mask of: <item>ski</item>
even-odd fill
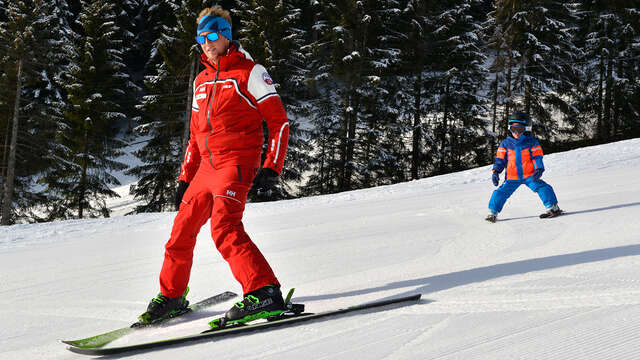
[[[285,315],[279,318],[269,321],[239,325],[228,328],[222,328],[210,329],[200,333],[196,334],[150,342],[118,347],[104,348],[83,348],[72,346],[67,347],[69,350],[75,353],[87,355],[106,355],[117,354],[126,352],[152,349],[190,342],[206,340],[248,332],[285,326],[292,325],[302,322],[363,310],[382,307],[395,304],[407,304],[414,303],[420,300],[421,294],[417,294],[408,296],[376,301],[339,309],[316,313],[304,313]],[[300,304],[294,304],[292,305],[303,306]]]
[[[60,340],[62,343],[73,346],[75,348],[85,348],[83,349],[97,348],[101,347],[113,341],[131,333],[139,329],[158,326],[164,324],[173,319],[184,314],[197,311],[213,305],[227,301],[237,296],[234,292],[227,291],[192,304],[188,308],[188,310],[175,316],[162,321],[147,325],[141,325],[137,322],[128,327],[117,329],[112,331],[82,339],[72,340]]]

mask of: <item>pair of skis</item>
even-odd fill
[[[291,325],[303,322],[351,312],[397,304],[407,304],[414,303],[420,300],[421,294],[376,301],[344,308],[317,313],[304,313],[304,305],[287,303],[287,311],[277,317],[273,317],[264,322],[238,324],[226,327],[212,328],[196,334],[150,342],[116,347],[103,347],[103,346],[140,328],[135,326],[116,330],[84,339],[65,341],[60,341],[70,346],[67,349],[75,353],[90,355],[109,355],[138,350],[144,350],[189,342],[198,341],[253,331]],[[190,306],[190,311],[196,311],[205,307],[228,300],[237,295],[230,292],[226,292],[199,302]],[[288,297],[289,299],[293,288]]]

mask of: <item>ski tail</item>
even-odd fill
[[[126,327],[101,334],[81,339],[73,340],[60,340],[60,342],[78,348],[98,348],[103,346],[129,334],[141,328],[151,327],[161,325],[174,318],[189,312],[195,312],[210,306],[227,301],[236,297],[238,295],[229,291],[227,291],[202,300],[189,306],[187,311],[161,322],[157,322],[152,324],[141,325],[137,322],[128,327]]]

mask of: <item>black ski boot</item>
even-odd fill
[[[497,215],[495,214],[490,214],[484,219],[489,222],[494,223],[497,221]]]
[[[148,306],[147,311],[138,317],[140,325],[148,325],[182,314],[189,311],[188,307],[189,303],[186,299],[189,290],[188,286],[187,288],[182,296],[174,298],[170,298],[165,296],[160,293],[154,298],[151,301]]]
[[[280,315],[287,310],[279,286],[269,285],[246,294],[242,301],[237,303],[229,310],[225,314],[224,321],[226,324],[250,322],[257,319],[273,317]]]
[[[547,212],[544,213],[539,216],[541,218],[550,218],[555,217],[563,213],[563,210],[560,209],[556,203],[553,207],[549,208]]]

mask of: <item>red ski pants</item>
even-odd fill
[[[174,221],[170,239],[165,246],[165,257],[160,276],[160,285],[162,294],[168,297],[177,297],[183,294],[189,281],[196,238],[202,226],[210,219],[212,238],[219,252],[228,263],[235,278],[242,286],[244,294],[271,284],[280,285],[266,259],[244,230],[242,219],[247,196],[257,169],[253,167],[233,166],[215,169],[203,163],[184,194],[180,208]]]

